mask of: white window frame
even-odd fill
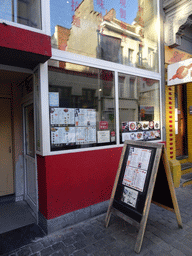
[[[32,31],[38,33],[45,34],[51,36],[50,25],[50,8],[49,1],[45,0],[41,0],[41,18],[42,28],[40,29],[35,28],[21,24],[17,23],[17,14],[16,16],[16,20],[15,22],[11,21],[8,21],[0,18],[0,23],[6,23],[8,25],[16,27],[27,30]],[[14,15],[16,14],[17,10],[15,10],[15,9],[17,6],[15,3],[14,6]]]

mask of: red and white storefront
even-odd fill
[[[10,108],[8,117],[10,129],[9,142],[5,141],[1,150],[8,148],[8,153],[2,162],[12,162],[5,176],[10,178],[9,184],[1,191],[0,198],[12,195],[16,201],[25,200],[30,206],[39,225],[48,233],[97,215],[106,211],[111,193],[124,141],[129,139],[161,142],[165,140],[164,121],[163,115],[164,109],[161,81],[160,33],[156,33],[155,40],[148,31],[160,25],[159,14],[159,0],[151,8],[153,15],[146,21],[145,37],[140,32],[143,25],[139,24],[139,18],[143,12],[140,5],[137,14],[136,24],[129,25],[125,22],[117,19],[111,10],[105,15],[97,17],[96,23],[91,23],[95,18],[85,20],[80,13],[93,7],[93,0],[86,0],[79,3],[74,14],[76,18],[72,23],[70,33],[68,29],[57,26],[54,35],[50,36],[52,1],[35,1],[41,5],[41,26],[36,28],[19,23],[19,17],[17,22],[4,20],[0,25],[1,32],[0,41],[0,53],[2,57],[0,61],[1,82],[0,99],[6,99]],[[94,36],[100,40],[93,50],[89,52]],[[79,37],[78,49],[72,50]],[[100,13],[88,11],[89,15],[95,15]],[[59,113],[64,110],[72,116]],[[105,57],[110,55],[109,49],[114,51],[111,57]],[[86,51],[81,51],[81,45],[85,46]],[[57,121],[54,112],[60,115]],[[118,48],[118,60],[115,54]],[[91,118],[87,117],[91,110]],[[121,11],[118,6],[116,11]],[[83,29],[83,23],[87,29]]]

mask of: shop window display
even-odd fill
[[[122,144],[126,140],[132,140],[149,141],[160,140],[161,136],[160,127],[160,113],[159,90],[159,82],[155,80],[151,79],[134,76],[129,75],[119,74],[119,109],[120,131],[120,140]]]
[[[115,144],[116,143],[115,116],[114,81],[114,73],[110,71],[82,66],[73,64],[50,60],[49,63],[49,102],[50,124],[50,135],[51,151],[80,148],[92,147]]]

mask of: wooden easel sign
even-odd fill
[[[163,144],[146,142],[132,141],[125,141],[115,180],[107,213],[105,221],[106,227],[108,227],[111,214],[112,213],[122,218],[132,224],[137,226],[139,229],[135,245],[135,252],[139,253],[141,249],[148,216],[151,203],[152,202],[168,210],[175,212],[179,228],[182,228],[182,222],[176,197],[167,155],[166,150]],[[161,193],[163,189],[164,193]]]

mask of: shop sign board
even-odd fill
[[[192,82],[192,58],[172,64],[168,65],[168,76],[167,85],[169,86],[186,83],[191,82]]]
[[[102,130],[108,129],[108,122],[106,121],[100,121],[99,124],[99,129]]]
[[[141,249],[143,239],[151,202],[168,210],[175,212],[179,228],[182,228],[182,222],[178,205],[175,192],[165,146],[163,144],[146,142],[134,141],[127,140],[124,144],[118,170],[116,176],[105,221],[106,228],[108,226],[111,214],[112,213],[122,218],[126,221],[138,227],[139,229],[135,245],[135,252],[139,253]]]

